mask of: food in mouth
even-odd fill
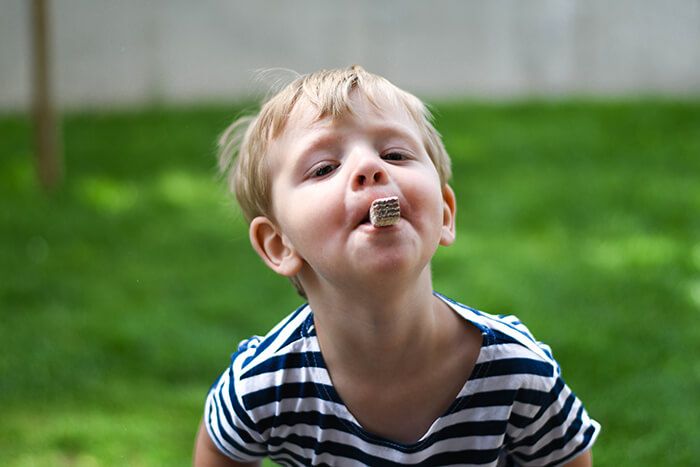
[[[399,200],[397,196],[393,196],[391,197],[381,198],[373,201],[370,207],[369,214],[371,224],[375,227],[385,227],[395,225],[400,220],[400,211]]]

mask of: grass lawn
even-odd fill
[[[236,113],[237,109],[200,108],[67,115],[63,123],[67,179],[63,189],[50,198],[39,193],[33,174],[29,120],[18,115],[0,118],[0,466],[187,465],[205,394],[241,338],[263,332],[301,302],[289,284],[266,269],[249,248],[246,225],[214,176],[214,139]],[[517,313],[538,338],[552,345],[567,380],[604,428],[594,451],[596,465],[623,466],[693,465],[700,455],[700,104],[648,100],[628,102],[515,103],[511,104],[436,103],[437,125],[454,160],[454,186],[459,200],[457,245],[439,251],[434,261],[435,289],[490,313]]]

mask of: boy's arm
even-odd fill
[[[194,450],[193,463],[193,467],[259,467],[261,462],[242,463],[234,461],[222,454],[216,447],[209,436],[203,423],[200,423]]]
[[[566,467],[592,467],[592,459],[591,450],[589,449],[583,453],[575,457],[575,458],[562,466]]]

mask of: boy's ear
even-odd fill
[[[456,236],[455,217],[456,219],[456,198],[453,190],[449,185],[445,184],[443,188],[443,221],[442,232],[440,240],[440,245],[447,246],[451,245],[454,241]]]
[[[260,216],[253,219],[250,224],[249,231],[250,240],[253,247],[262,260],[274,271],[283,276],[290,277],[297,275],[303,266],[303,261],[286,237],[282,234],[274,223],[268,217]]]

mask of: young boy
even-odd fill
[[[535,341],[528,329],[513,316],[492,316],[460,304],[432,291],[430,263],[438,245],[450,245],[455,239],[456,198],[449,184],[450,160],[422,102],[383,79],[356,66],[302,76],[266,102],[257,116],[234,123],[221,139],[221,165],[249,223],[251,245],[269,268],[290,279],[307,301],[264,336],[242,341],[226,370],[210,390],[195,449],[195,465],[255,465],[266,456],[283,465],[428,465],[591,465],[590,449],[600,429],[565,383],[547,345]],[[372,202],[388,199],[388,215]]]

